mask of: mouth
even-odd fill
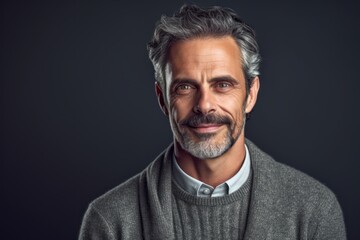
[[[200,124],[195,127],[189,126],[190,129],[195,132],[199,134],[212,133],[213,133],[219,130],[222,126],[222,124]]]

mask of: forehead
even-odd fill
[[[212,37],[201,38],[197,38],[189,40],[179,41],[173,44],[170,49],[168,59],[168,66],[172,73],[172,77],[179,74],[184,75],[189,75],[200,74],[206,72],[214,74],[218,71],[220,75],[225,73],[233,75],[242,74],[242,67],[241,53],[240,49],[233,38],[229,36],[216,38]]]

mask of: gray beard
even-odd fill
[[[234,143],[234,138],[232,138],[228,132],[226,137],[219,143],[212,143],[212,140],[213,136],[201,137],[202,138],[200,142],[195,142],[190,138],[188,134],[183,135],[182,147],[192,155],[200,159],[209,159],[216,158],[220,156],[226,152]]]
[[[211,159],[216,158],[222,155],[228,151],[234,144],[239,137],[244,128],[245,122],[245,117],[238,134],[234,138],[231,133],[233,132],[236,127],[232,130],[229,126],[225,137],[220,142],[216,143],[212,142],[216,134],[199,134],[197,135],[200,140],[199,142],[195,142],[190,136],[189,133],[184,133],[182,136],[182,141],[180,141],[180,144],[184,150],[185,150],[195,157],[202,159]]]

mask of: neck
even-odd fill
[[[201,181],[213,187],[215,187],[233,177],[240,169],[244,161],[245,157],[245,144],[243,132],[234,144],[227,152],[220,156],[216,158],[210,159],[200,159],[193,156],[183,149],[180,145],[175,139],[175,147],[174,151],[177,163],[178,163],[182,170],[192,177]]]

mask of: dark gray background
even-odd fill
[[[155,21],[164,13],[171,14],[178,9],[183,1],[149,1],[141,4],[137,1],[87,1],[59,2],[9,1],[1,4],[1,46],[0,119],[1,239],[76,239],[83,214],[91,200],[140,171],[172,140],[167,120],[159,110],[154,92],[153,68],[147,56],[146,45],[152,34]],[[359,7],[351,1],[326,1],[309,3],[292,1],[275,2],[267,1],[230,1],[193,1],[203,6],[216,4],[233,8],[247,22],[256,29],[263,59],[260,96],[252,118],[247,125],[246,136],[279,161],[303,171],[324,183],[336,193],[344,212],[349,239],[360,239],[358,225],[360,193],[359,182],[359,83]]]

